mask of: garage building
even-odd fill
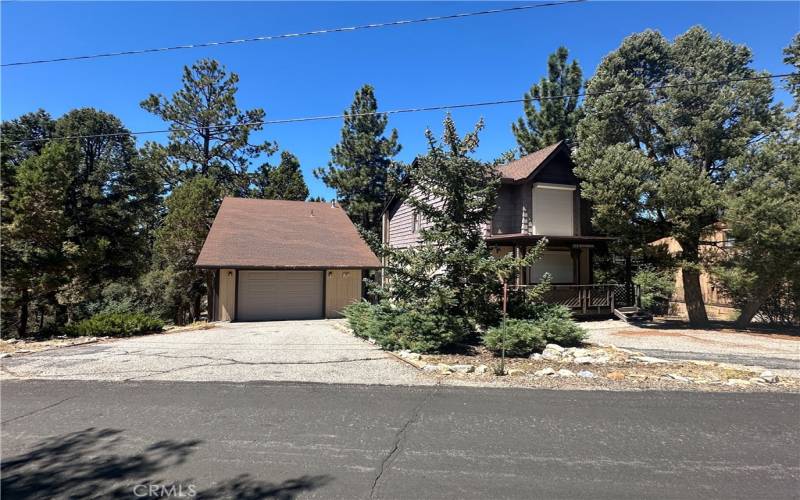
[[[329,318],[341,317],[341,308],[362,298],[363,278],[368,270],[380,268],[380,262],[363,240],[346,214],[340,207],[328,203],[230,198],[223,200],[196,264],[200,268],[212,270],[209,286],[209,307],[212,321],[254,321]]]

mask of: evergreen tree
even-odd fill
[[[646,235],[649,240],[667,236],[673,236],[683,248],[680,256],[685,300],[690,320],[694,324],[705,323],[707,319],[700,288],[701,240],[705,230],[721,216],[724,188],[733,177],[729,169],[730,160],[744,153],[746,144],[760,135],[772,121],[772,84],[767,80],[740,81],[719,85],[701,85],[645,90],[650,87],[716,80],[743,78],[758,75],[749,65],[753,56],[748,48],[713,36],[701,27],[693,27],[670,43],[658,32],[650,30],[627,37],[618,49],[606,56],[587,85],[587,93],[599,93],[614,89],[642,88],[640,92],[588,96],[584,104],[585,116],[578,125],[577,174],[582,180],[582,194],[594,204],[594,222],[605,232],[632,240]]]
[[[382,210],[396,188],[402,175],[401,168],[392,159],[400,150],[397,131],[393,130],[388,137],[384,136],[388,120],[387,116],[376,113],[378,108],[373,88],[369,85],[365,85],[355,93],[355,97],[350,109],[345,111],[344,125],[341,132],[341,140],[331,151],[331,160],[327,168],[319,168],[315,170],[315,175],[336,191],[337,198],[354,223],[365,233],[370,233],[369,241],[378,240],[380,236]]]
[[[213,179],[203,176],[197,176],[175,189],[165,201],[167,214],[156,234],[155,246],[156,262],[163,269],[167,271],[168,288],[181,292],[171,296],[178,301],[172,308],[176,312],[175,323],[184,324],[187,314],[195,321],[200,320],[203,295],[207,293],[206,273],[196,268],[195,264],[219,206],[220,189]]]
[[[548,78],[542,78],[539,84],[534,84],[524,96],[524,116],[511,126],[522,154],[526,155],[562,140],[572,143],[576,137],[576,127],[581,115],[578,95],[583,85],[582,71],[577,61],[573,60],[569,65],[567,61],[569,54],[567,48],[562,46],[548,58]],[[551,97],[564,95],[570,97],[556,98]]]
[[[445,120],[442,141],[438,142],[430,130],[426,131],[429,152],[414,161],[409,168],[409,175],[414,183],[406,201],[421,218],[420,245],[406,249],[383,249],[389,260],[386,270],[389,277],[386,293],[401,308],[439,315],[454,319],[453,323],[463,328],[454,338],[463,337],[475,323],[490,324],[498,318],[500,306],[491,299],[499,296],[502,280],[510,277],[511,273],[537,257],[539,250],[533,252],[524,260],[510,257],[494,258],[483,237],[484,226],[494,213],[500,180],[494,165],[473,159],[471,155],[478,146],[478,134],[483,126],[482,120],[472,132],[460,137],[449,114]]]
[[[239,110],[236,101],[239,77],[236,73],[229,73],[215,60],[204,59],[183,70],[183,86],[170,99],[160,94],[152,94],[141,103],[142,108],[158,116],[170,124],[169,143],[166,147],[165,155],[169,162],[171,174],[171,184],[176,185],[182,180],[198,174],[211,177],[222,187],[225,193],[237,196],[248,196],[252,177],[248,170],[252,162],[261,155],[270,155],[276,151],[276,146],[268,141],[251,144],[251,133],[262,130],[265,113],[263,109]],[[147,148],[159,148],[151,142]]]
[[[295,155],[288,151],[282,151],[279,165],[275,166],[265,164],[261,166],[255,177],[252,196],[258,198],[282,200],[292,200],[303,201],[308,197],[309,191],[303,177],[299,161]]]
[[[800,81],[796,73],[787,78],[786,86],[795,99],[794,114],[779,114],[773,132],[761,141],[753,141],[744,155],[732,162],[728,169],[730,179],[725,188],[726,202],[724,220],[734,243],[733,247],[715,253],[717,265],[713,269],[720,285],[742,310],[737,323],[742,327],[746,327],[772,294],[781,289],[793,289],[800,285],[800,180],[800,120],[797,113],[797,104],[800,97]],[[795,71],[800,70],[800,35],[784,50],[786,63],[794,66]]]
[[[61,140],[29,147],[20,153],[25,159],[14,169],[13,188],[9,190],[8,214],[4,214],[4,290],[12,300],[4,300],[4,316],[8,317],[12,304],[18,311],[17,331],[21,335],[26,334],[28,310],[32,304],[38,309],[41,325],[48,315],[48,324],[60,329],[67,321],[83,315],[83,305],[99,296],[102,286],[110,280],[133,277],[140,273],[149,259],[149,235],[145,229],[152,226],[160,201],[161,186],[157,178],[139,158],[132,139],[120,121],[112,115],[89,108],[70,111],[50,126],[40,113],[38,122],[58,136],[84,136],[75,140]]]

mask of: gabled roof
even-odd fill
[[[214,268],[312,269],[345,268],[380,268],[379,260],[362,239],[343,209],[332,206],[328,203],[234,198],[227,197],[222,203],[196,263],[197,267]]]
[[[551,145],[504,165],[499,166],[498,169],[502,177],[503,181],[514,182],[522,181],[527,179],[550,160],[555,155],[557,151],[566,146],[563,141]]]

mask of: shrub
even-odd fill
[[[540,327],[532,321],[513,319],[508,319],[505,325],[505,343],[504,338],[503,325],[495,327],[489,328],[483,336],[483,343],[490,350],[495,353],[500,353],[504,344],[505,346],[506,355],[514,357],[526,356],[537,350],[541,350],[547,343]]]
[[[416,352],[436,352],[463,339],[471,329],[468,322],[464,318],[421,311],[407,311],[396,309],[387,303],[372,305],[365,302],[349,305],[345,310],[345,314],[355,334],[362,338],[372,338],[382,347],[389,350],[406,349]]]
[[[674,290],[675,282],[675,277],[673,271],[658,271],[651,267],[646,267],[641,270],[633,277],[632,282],[640,287],[641,299],[641,307],[655,313],[665,313],[668,306],[668,302]]]
[[[580,345],[586,334],[585,330],[582,328],[569,317],[565,318],[554,315],[547,318],[535,321],[534,324],[540,329],[546,344],[549,343],[555,343],[564,347],[571,347]]]
[[[102,313],[65,327],[65,333],[70,336],[101,336],[124,337],[159,331],[163,328],[164,324],[161,319],[142,313]]]
[[[367,302],[361,301],[349,305],[344,308],[343,313],[355,335],[362,338],[368,338],[369,334],[368,330],[374,318],[374,307]]]
[[[534,301],[530,300],[524,293],[517,292],[509,295],[508,314],[510,318],[526,320],[538,320],[556,317],[567,319],[572,319],[572,312],[565,306]]]

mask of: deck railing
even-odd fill
[[[617,307],[637,305],[638,287],[632,290],[623,285],[611,284],[592,284],[588,285],[551,285],[550,289],[545,292],[541,300],[546,303],[563,305],[570,308],[575,314],[610,314]],[[512,288],[521,290],[532,285],[519,285]]]

